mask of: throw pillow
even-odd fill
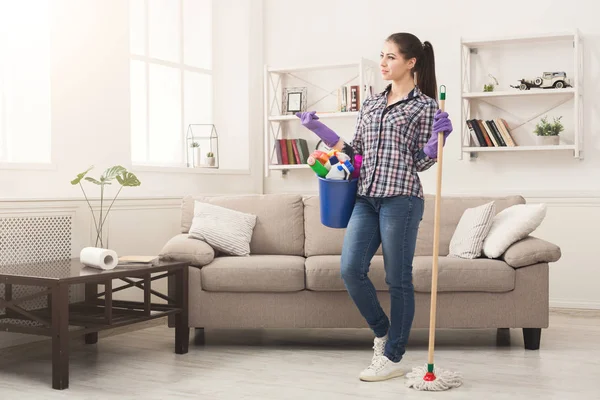
[[[189,238],[189,234],[179,234],[170,239],[164,246],[160,252],[158,257],[162,260],[171,261],[182,261],[187,262],[191,265],[201,267],[212,262],[215,256],[215,251],[210,245],[203,241],[193,238]]]
[[[514,243],[524,238],[534,231],[541,223],[545,217],[546,213],[546,204],[519,204],[507,208],[498,213],[494,218],[489,232],[483,244],[483,252],[486,257],[491,258],[498,258]]]
[[[250,254],[250,243],[257,218],[258,216],[199,201],[195,201],[194,214],[189,233],[190,237],[196,238],[204,241],[210,245],[216,250],[226,255],[247,256]]]
[[[495,204],[493,201],[477,207],[466,209],[462,215],[451,239],[449,247],[449,256],[471,259],[480,257],[482,253],[483,243],[490,229],[495,213]]]

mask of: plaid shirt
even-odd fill
[[[359,112],[354,139],[350,144],[356,153],[364,155],[358,185],[358,195],[374,197],[387,197],[401,195],[417,196],[423,198],[423,190],[417,173],[429,169],[436,161],[425,154],[422,149],[431,137],[435,113],[438,108],[437,102],[425,95],[416,86],[405,98],[387,107],[387,97],[391,84],[384,91],[365,100]]]

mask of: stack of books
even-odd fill
[[[310,155],[306,139],[277,139],[275,146],[278,164],[281,165],[306,164],[307,160]]]
[[[500,118],[488,120],[474,119],[466,120],[467,126],[470,132],[472,141],[474,147],[514,147],[518,145],[514,140],[509,129],[508,125],[504,119]]]

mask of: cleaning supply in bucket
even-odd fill
[[[349,179],[354,169],[354,168],[348,159],[344,162],[335,163],[326,176],[327,179],[345,180]]]
[[[327,168],[317,159],[311,155],[307,159],[307,163],[316,174],[317,176],[321,177],[325,177],[328,173],[329,172]]]
[[[363,159],[362,155],[358,154],[356,154],[354,158],[354,171],[352,172],[351,179],[353,179],[358,178],[360,174],[360,170],[362,163],[362,159]]]

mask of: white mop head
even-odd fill
[[[424,380],[424,376],[428,371],[426,363],[424,367],[414,367],[411,373],[406,374],[407,381],[406,386],[422,391],[440,391],[447,390],[451,388],[459,387],[462,383],[462,377],[457,373],[437,368],[434,367],[434,374],[436,379],[432,381],[428,381]]]

